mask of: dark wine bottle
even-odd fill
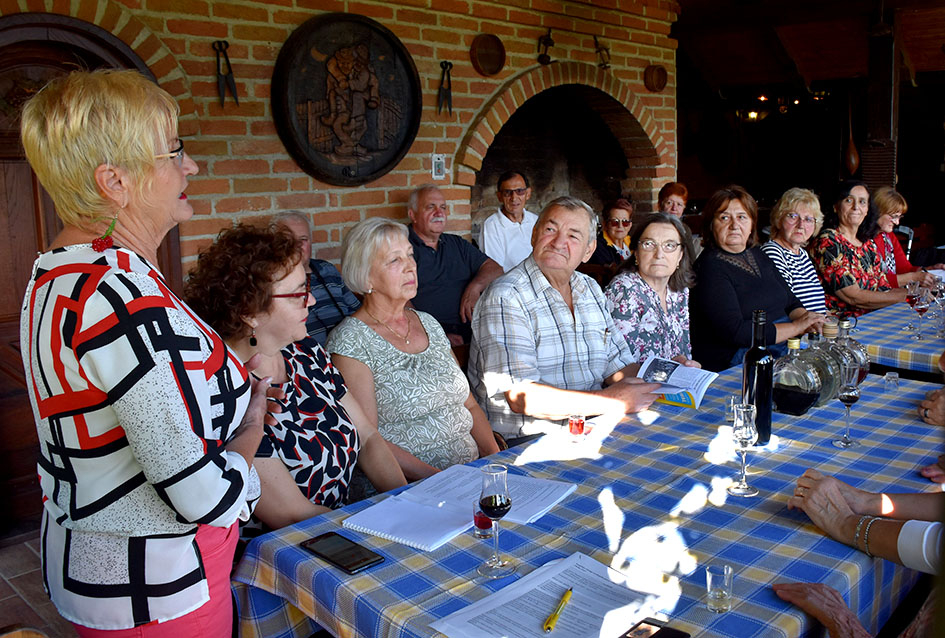
[[[756,426],[758,433],[757,445],[764,445],[769,442],[771,434],[773,377],[775,358],[765,347],[765,336],[766,314],[764,310],[754,310],[753,315],[753,346],[744,354],[743,365],[742,399],[744,403],[756,405]]]

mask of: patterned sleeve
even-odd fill
[[[761,250],[767,255],[789,288],[793,289],[793,273],[786,259],[784,254],[772,240],[761,246]]]
[[[858,284],[849,262],[849,257],[838,239],[831,232],[818,237],[813,250],[813,260],[821,277],[824,288],[828,293],[833,294],[846,287]]]
[[[181,522],[225,526],[232,524],[243,511],[250,470],[241,455],[224,450],[224,444],[239,425],[248,401],[250,387],[244,367],[236,361],[219,336],[188,315],[189,309],[153,278],[137,272],[120,272],[102,279],[79,311],[70,341],[87,382],[85,402],[111,406],[117,419],[107,431],[85,433],[92,438],[124,436],[144,475],[128,475],[122,484],[101,500],[116,498],[147,479]],[[116,473],[137,469],[127,464],[114,467]],[[108,449],[98,441],[100,452]]]
[[[522,301],[515,291],[494,283],[486,291],[474,307],[473,330],[480,352],[480,369],[486,397],[494,397],[505,392],[518,383],[525,381],[541,382],[541,376],[538,364],[534,328]]]
[[[612,318],[616,331],[622,335],[631,352],[631,356],[634,362],[640,361],[643,348],[640,342],[640,331],[647,328],[641,324],[642,310],[640,292],[633,287],[634,280],[626,274],[620,274],[611,281],[604,293],[606,300],[606,308]]]

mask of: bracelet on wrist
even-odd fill
[[[864,550],[868,557],[874,558],[869,549],[869,536],[870,530],[873,524],[878,520],[880,520],[880,517],[871,517],[870,521],[866,525],[864,532]]]
[[[858,523],[856,527],[853,541],[853,545],[855,549],[860,549],[859,541],[860,533],[866,519],[869,518],[869,515],[862,515],[859,519]]]

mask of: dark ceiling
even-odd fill
[[[902,76],[903,81],[922,82],[919,74],[945,71],[945,0],[749,0],[677,0],[682,10],[671,34],[679,40],[680,46],[712,89],[772,85],[791,85],[798,89],[809,89],[815,82],[867,77],[868,43],[871,35],[894,34],[901,52]]]

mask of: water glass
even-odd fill
[[[730,610],[732,606],[733,592],[733,567],[727,564],[715,563],[706,566],[706,580],[707,600],[706,605],[708,610],[715,613],[722,613]]]
[[[731,394],[726,397],[725,408],[725,421],[730,423],[735,420],[735,406],[741,403],[741,396],[737,394]]]
[[[899,389],[899,376],[897,372],[887,372],[884,377],[885,389],[886,393],[897,393]]]

